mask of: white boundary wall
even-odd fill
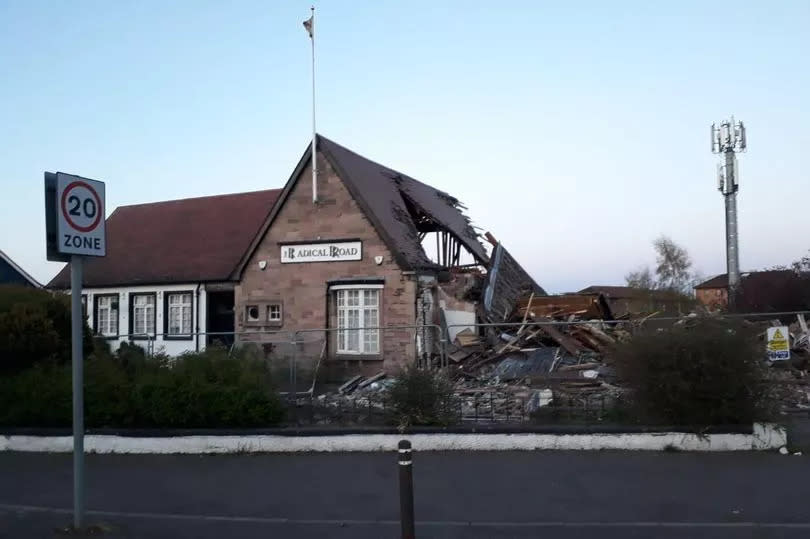
[[[595,434],[540,434],[530,433],[508,434],[360,434],[317,436],[289,436],[275,435],[144,437],[132,437],[109,435],[86,435],[85,440],[85,451],[89,453],[148,454],[270,453],[281,452],[365,452],[394,451],[400,439],[409,439],[416,451],[443,451],[454,450],[477,451],[508,450],[646,450],[657,451],[668,449],[687,451],[741,451],[777,449],[787,444],[787,436],[784,428],[774,424],[758,424],[754,425],[753,434],[713,434],[703,435],[669,432],[657,433]],[[12,435],[0,437],[0,451],[45,452],[72,452],[72,436],[40,436]]]

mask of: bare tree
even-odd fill
[[[662,235],[654,241],[653,245],[657,255],[656,261],[657,265],[655,271],[659,288],[688,294],[690,292],[691,278],[690,270],[692,265],[691,259],[685,249],[666,236]]]
[[[657,284],[651,270],[650,270],[649,266],[642,266],[628,273],[625,277],[626,284],[630,287],[647,290],[652,290],[656,288]]]
[[[810,272],[810,251],[808,254],[804,256],[799,260],[796,261],[791,264],[791,269],[795,272],[799,274],[805,274]]]
[[[649,266],[641,266],[625,275],[626,286],[648,290],[665,290],[691,296],[693,287],[704,279],[700,272],[690,273],[692,263],[687,251],[668,237],[663,235],[652,243],[656,253],[656,265],[654,273]]]

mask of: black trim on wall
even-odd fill
[[[190,320],[191,328],[190,327],[192,333],[195,331],[193,326],[195,303],[195,297],[194,290],[172,290],[163,292],[163,340],[168,341],[189,341],[194,339],[192,334],[169,334],[168,321],[169,295],[178,294],[188,294],[191,298],[191,308],[192,320]]]
[[[100,338],[113,340],[114,339],[118,339],[120,334],[120,318],[121,314],[120,305],[120,298],[118,293],[109,293],[105,294],[93,294],[93,328],[94,334]],[[115,335],[101,335],[98,331],[98,303],[100,298],[111,297],[116,299],[117,331]]]
[[[138,296],[151,296],[153,299],[153,324],[151,333],[156,336],[156,329],[157,307],[156,301],[157,293],[155,292],[130,292],[128,296],[128,311],[129,315],[128,320],[128,326],[129,340],[149,340],[149,336],[132,336],[133,330],[134,319],[133,315],[134,311],[134,298]]]

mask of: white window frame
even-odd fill
[[[130,308],[132,317],[131,324],[131,338],[136,338],[146,336],[155,336],[157,322],[156,317],[156,293],[131,293],[130,298],[131,304]],[[143,310],[143,317],[144,331],[139,331],[138,325],[138,311]],[[136,301],[140,298],[147,298],[148,302],[143,305],[138,305]],[[152,317],[151,324],[148,324],[148,314],[151,309]]]
[[[281,323],[283,318],[282,307],[280,303],[271,303],[266,306],[267,321],[273,323]],[[278,317],[273,317],[272,313],[275,308],[278,312]]]
[[[337,323],[336,350],[339,355],[379,355],[381,347],[380,336],[380,329],[366,329],[366,326],[373,327],[380,327],[381,304],[383,284],[356,284],[354,285],[336,285],[329,288],[334,294]],[[350,331],[343,330],[351,313],[355,314],[357,318],[357,329]],[[348,305],[349,292],[358,291],[358,305]],[[374,305],[366,303],[366,292],[374,291],[376,295],[376,301]],[[373,308],[375,312],[376,322],[367,322],[365,313]],[[357,348],[351,348],[349,344],[349,336],[353,333],[357,334]],[[366,336],[373,335],[374,343],[370,348]]]
[[[98,335],[108,338],[113,338],[118,337],[120,329],[120,318],[119,311],[120,305],[119,298],[117,294],[108,295],[104,294],[100,294],[93,297],[96,303],[94,311],[94,325]],[[107,311],[106,328],[101,325],[101,311]],[[111,330],[113,318],[115,321],[115,331]],[[112,308],[115,303],[119,303],[119,308]]]
[[[193,296],[191,291],[180,291],[172,292],[170,291],[166,293],[166,335],[169,337],[190,337],[192,333],[193,319]],[[173,332],[173,322],[175,318],[173,311],[179,311],[179,331]],[[186,308],[188,311],[188,328],[184,328],[184,316]],[[179,296],[181,301],[173,304],[172,299]]]

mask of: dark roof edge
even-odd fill
[[[5,253],[0,249],[0,258],[6,262],[16,271],[27,281],[36,288],[43,288],[43,285],[35,279],[18,265]]]
[[[175,286],[191,284],[234,283],[239,282],[229,277],[219,279],[195,279],[164,281],[158,281],[131,283],[95,284],[90,284],[84,283],[81,289],[86,290],[100,288],[130,288],[148,286]],[[70,285],[66,286],[54,286],[48,285],[46,288],[53,290],[70,290]]]
[[[318,146],[324,157],[328,160],[339,176],[349,192],[384,242],[388,247],[397,263],[402,270],[406,270],[415,269],[408,262],[396,245],[396,244],[382,225],[377,216],[371,209],[359,189],[357,189],[350,177],[337,160],[325,146]],[[402,196],[398,188],[396,191]]]

